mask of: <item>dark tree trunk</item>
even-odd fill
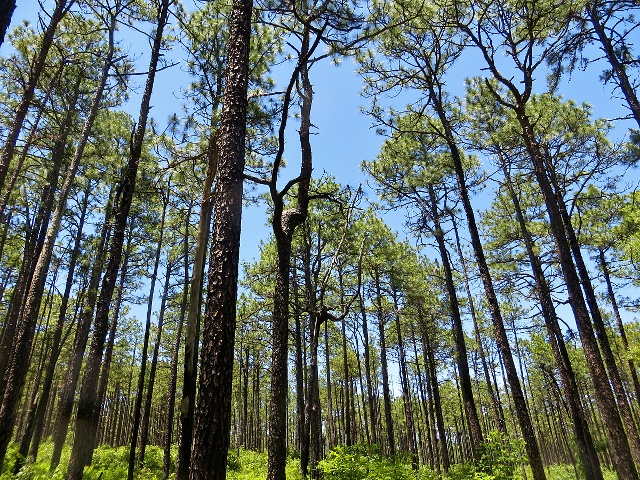
[[[168,263],[165,273],[165,281],[158,318],[158,323],[154,349],[151,362],[148,385],[140,431],[140,446],[138,456],[138,463],[143,467],[146,448],[148,442],[153,395],[160,347],[164,322],[164,317],[166,308],[166,304],[169,292],[172,264]]]
[[[461,391],[466,417],[469,427],[472,451],[476,453],[483,440],[482,432],[477,413],[469,370],[467,351],[459,305],[453,274],[445,241],[444,234],[440,221],[441,214],[438,210],[438,201],[433,185],[428,185],[430,214],[434,227],[434,235],[436,239],[445,276],[445,282],[449,299],[449,305],[451,313],[453,335],[456,347],[456,359],[460,380]]]
[[[163,464],[163,479],[168,480],[171,468],[171,450],[175,409],[175,401],[177,384],[178,362],[183,325],[187,311],[187,305],[190,279],[189,272],[189,236],[190,220],[192,208],[190,206],[185,217],[185,231],[183,245],[184,277],[182,299],[180,306],[180,311],[176,335],[176,341],[173,350],[171,360],[169,384],[168,390],[167,413],[165,425],[164,451]]]
[[[525,244],[530,264],[533,271],[537,293],[550,342],[562,382],[568,411],[572,421],[576,441],[585,479],[594,480],[602,480],[602,474],[598,458],[582,407],[573,369],[568,354],[562,333],[559,326],[552,297],[539,260],[535,253],[533,240],[528,230],[519,199],[514,190],[514,186],[507,165],[502,161],[502,165],[506,185],[513,204],[516,216]]]
[[[234,0],[232,9],[227,59],[225,100],[221,118],[219,151],[220,159],[218,179],[216,187],[214,227],[211,250],[208,289],[202,344],[201,369],[194,435],[194,446],[191,459],[190,479],[224,480],[226,476],[226,467],[230,438],[232,383],[240,235],[241,227],[243,179],[246,126],[249,50],[251,27],[252,0]],[[212,390],[217,393],[215,397],[211,395]]]
[[[48,52],[53,43],[55,32],[59,24],[73,4],[75,0],[57,0],[53,12],[51,12],[50,21],[43,35],[41,43],[36,57],[31,67],[28,80],[23,93],[20,103],[16,109],[14,118],[6,138],[0,159],[0,191],[4,191],[4,186],[9,165],[12,159],[23,124],[34,96],[35,90],[42,72],[45,67]]]
[[[374,279],[376,291],[376,305],[378,318],[378,322],[380,353],[380,359],[382,374],[382,381],[386,435],[387,451],[389,455],[395,455],[396,451],[392,416],[391,409],[391,399],[389,386],[388,369],[385,334],[385,316],[382,307],[382,297],[379,271],[374,271]]]
[[[137,387],[136,392],[136,399],[133,414],[133,423],[130,447],[128,469],[128,480],[133,480],[136,456],[136,445],[137,445],[142,413],[142,405],[144,394],[145,380],[148,356],[148,346],[149,342],[155,285],[159,267],[163,244],[165,221],[168,203],[168,198],[170,186],[170,182],[168,183],[166,196],[162,192],[163,198],[163,206],[159,229],[159,236],[158,243],[156,247],[154,265],[150,281],[150,289],[148,297],[145,327],[142,349],[142,354]],[[161,327],[159,323],[158,329],[161,331]]]
[[[362,320],[362,327],[363,341],[365,374],[367,387],[367,394],[368,412],[370,420],[371,432],[371,444],[378,444],[377,432],[378,430],[376,404],[374,396],[371,369],[371,364],[369,342],[368,323],[365,302],[362,290],[359,295],[359,303]],[[359,280],[360,289],[362,288],[361,281]]]
[[[3,377],[2,388],[2,405],[0,409],[0,464],[3,462],[13,427],[18,403],[22,393],[29,365],[25,360],[30,352],[52,254],[54,237],[50,227],[50,221],[54,207],[54,198],[58,185],[60,172],[66,152],[67,140],[77,113],[75,102],[79,96],[80,80],[75,85],[75,100],[65,115],[61,131],[57,137],[52,153],[51,161],[52,165],[48,172],[46,192],[39,209],[39,230],[35,247],[29,258],[30,271],[26,272],[29,277],[24,302],[20,311],[11,347],[11,351]],[[61,216],[61,211],[57,208],[55,212]],[[12,306],[17,307],[17,302]]]
[[[494,423],[500,432],[506,433],[506,425],[502,406],[498,399],[491,380],[487,363],[485,351],[481,336],[472,294],[470,289],[468,273],[465,260],[462,251],[456,220],[452,217],[452,222],[455,236],[457,249],[461,264],[467,298],[469,303],[469,308],[473,323],[476,342],[482,366],[484,376],[490,398]]]
[[[10,24],[13,13],[16,7],[16,0],[2,0],[0,3],[0,45],[2,45],[4,41],[6,32],[7,32]]]
[[[435,424],[432,430],[433,442],[433,446],[439,450],[435,453],[436,461],[436,470],[439,471],[441,463],[444,475],[448,472],[450,465],[450,458],[447,444],[444,421],[437,377],[435,359],[432,343],[424,317],[421,314],[421,319],[420,326],[422,331],[421,336],[423,351],[426,355],[426,359],[427,363],[426,368],[428,394],[430,398],[430,412]]]
[[[395,309],[395,322],[398,345],[399,360],[401,384],[403,396],[403,401],[407,432],[407,448],[411,456],[412,462],[412,466],[414,470],[418,470],[418,458],[414,425],[413,410],[411,402],[409,380],[404,342],[401,328],[399,307],[396,292],[393,293],[393,298]]]
[[[309,44],[309,30],[305,28],[299,62],[292,75],[285,95],[283,112],[279,132],[279,148],[272,171],[269,187],[274,206],[272,224],[277,250],[273,314],[272,319],[272,347],[271,384],[269,404],[269,423],[267,480],[284,480],[286,476],[286,431],[287,403],[282,400],[288,397],[288,367],[289,294],[292,239],[295,229],[305,221],[307,217],[309,198],[308,194],[312,168],[312,154],[310,140],[310,118],[313,95],[312,87],[308,77],[308,57],[317,43],[311,48]],[[299,134],[301,153],[300,175],[295,181],[291,182],[280,192],[277,188],[278,176],[284,150],[284,134],[293,84],[299,80],[301,85],[300,89],[302,100],[300,115],[301,120]],[[284,210],[284,197],[289,189],[294,183],[298,185],[297,202],[294,208]]]
[[[581,283],[577,273],[559,206],[546,170],[544,161],[535,140],[534,130],[525,111],[524,106],[518,106],[516,113],[521,126],[526,147],[533,163],[535,176],[544,198],[553,235],[556,243],[559,260],[569,295],[569,301],[574,313],[584,352],[591,375],[597,400],[610,443],[612,460],[619,477],[637,480],[638,476],[629,445],[596,339],[581,289]]]
[[[209,242],[209,232],[213,207],[212,202],[212,187],[218,171],[218,152],[217,137],[212,133],[209,139],[207,158],[208,162],[201,203],[195,250],[195,255],[190,289],[185,342],[182,397],[180,407],[180,432],[176,470],[176,480],[188,480],[193,441],[193,432],[196,401],[197,371],[198,346],[200,334],[200,321],[203,292],[203,281],[207,246]]]
[[[110,305],[116,282],[121,259],[126,227],[134,194],[138,167],[142,153],[143,143],[150,106],[150,102],[162,41],[163,32],[168,20],[168,11],[171,0],[163,0],[159,6],[157,27],[154,37],[148,74],[142,101],[137,127],[130,146],[130,156],[125,171],[123,181],[119,188],[118,202],[114,210],[114,229],[109,251],[110,255],[97,306],[90,352],[86,363],[76,419],[75,437],[66,480],[81,480],[84,466],[91,464],[99,418],[100,407],[97,403],[96,393],[98,377],[108,323]]]
[[[59,464],[63,446],[65,442],[72,413],[78,379],[83,357],[88,339],[89,331],[97,298],[97,292],[106,254],[106,245],[111,229],[111,195],[105,213],[105,217],[102,229],[100,244],[98,248],[87,288],[86,301],[81,311],[76,330],[73,346],[65,376],[65,381],[59,399],[52,440],[54,444],[50,466],[52,472]]]
[[[607,295],[612,307],[618,330],[625,352],[629,353],[629,343],[622,320],[610,276],[610,273],[603,249],[599,248],[599,261],[600,267],[603,273],[607,289]],[[640,406],[640,385],[635,364],[632,358],[629,355],[627,362],[632,380],[635,398]]]
[[[597,36],[601,44],[601,48],[610,64],[613,72],[617,80],[617,84],[624,96],[628,104],[634,118],[640,128],[640,102],[636,94],[636,90],[630,80],[627,73],[625,64],[619,59],[610,35],[605,30],[598,8],[605,8],[606,3],[597,0],[586,5],[587,14],[593,26]]]
[[[56,367],[62,344],[62,336],[65,323],[67,310],[72,288],[74,284],[74,280],[75,270],[80,253],[82,237],[88,204],[90,188],[91,185],[89,181],[85,190],[73,249],[70,255],[67,274],[67,278],[59,309],[58,319],[52,343],[52,349],[47,370],[43,384],[42,391],[35,415],[35,422],[32,441],[29,454],[35,462],[42,435],[47,405],[48,405]]]

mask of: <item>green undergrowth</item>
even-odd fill
[[[447,475],[439,476],[432,470],[424,466],[415,471],[408,456],[400,455],[393,457],[383,456],[377,447],[361,445],[335,447],[319,465],[324,480],[521,480],[533,478],[529,466],[525,467],[526,478],[522,471],[521,461],[524,457],[522,441],[504,438],[497,434],[490,434],[475,462],[453,465]],[[29,480],[64,480],[69,460],[70,448],[66,446],[62,453],[61,463],[54,472],[48,470],[53,447],[52,443],[43,443],[36,462],[26,464],[17,476],[12,473],[18,454],[18,448],[15,444],[9,447],[0,476],[0,480],[18,479]],[[86,468],[84,478],[88,480],[121,480],[127,477],[129,446],[115,448],[102,446],[95,449],[92,466]],[[227,480],[265,480],[267,472],[267,453],[242,450],[231,450],[228,455]],[[162,480],[163,450],[157,446],[148,446],[146,452],[146,461],[144,467],[137,470],[134,479],[139,480]],[[554,465],[546,468],[547,480],[580,480],[580,475],[576,476],[574,468],[570,465]],[[299,458],[288,458],[286,468],[287,480],[301,480]],[[604,474],[605,480],[618,480],[616,474],[607,470]],[[175,448],[172,453],[175,460]]]

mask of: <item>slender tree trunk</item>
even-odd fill
[[[186,329],[182,397],[180,407],[180,432],[178,454],[176,469],[176,480],[188,480],[193,440],[193,431],[196,400],[198,344],[203,293],[203,281],[207,246],[209,242],[209,234],[212,212],[212,188],[218,169],[219,154],[216,135],[212,132],[210,136],[207,155],[207,168],[202,197],[195,250],[195,255],[190,290]]]
[[[172,353],[168,391],[167,412],[165,428],[163,468],[163,480],[168,480],[171,468],[171,450],[175,409],[175,402],[177,383],[177,377],[178,361],[183,325],[187,310],[187,305],[190,279],[189,272],[190,261],[189,260],[189,233],[191,212],[192,208],[190,206],[185,217],[185,231],[183,243],[184,280],[182,298],[174,348]]]
[[[398,346],[400,373],[406,424],[407,432],[407,448],[411,456],[413,469],[418,470],[418,458],[414,425],[413,410],[411,402],[410,393],[409,378],[407,370],[407,363],[403,337],[401,329],[399,307],[396,292],[393,293],[393,298],[395,309],[395,320],[396,332],[398,340]]]
[[[577,273],[559,206],[546,170],[545,164],[535,140],[534,130],[525,111],[524,106],[518,106],[516,113],[523,132],[523,137],[534,166],[534,174],[543,195],[556,245],[559,259],[569,296],[569,301],[573,311],[594,386],[596,397],[606,429],[611,448],[611,454],[615,469],[620,477],[637,480],[638,476],[623,425],[602,359],[581,289],[580,280]]]
[[[434,447],[439,446],[439,455],[435,455],[436,459],[436,469],[439,471],[441,463],[443,472],[446,474],[450,467],[450,458],[446,438],[445,428],[436,370],[435,359],[433,348],[429,333],[425,324],[424,318],[422,318],[421,325],[422,332],[421,336],[423,349],[427,357],[427,372],[428,378],[427,383],[429,395],[433,411],[431,413],[432,417],[435,417],[435,424],[437,427],[437,438],[436,435],[436,428],[433,429],[433,443]]]
[[[617,79],[617,84],[624,96],[628,104],[634,118],[640,128],[640,102],[636,94],[636,90],[629,78],[627,73],[625,64],[619,60],[610,35],[606,32],[604,26],[601,22],[600,12],[598,11],[598,7],[607,8],[606,3],[597,0],[586,5],[587,14],[593,26],[597,36],[601,44],[601,48],[610,64],[614,74]]]
[[[130,157],[125,170],[123,181],[119,188],[118,202],[115,207],[114,216],[114,231],[110,247],[110,256],[97,305],[93,336],[89,355],[86,364],[77,412],[75,436],[66,480],[81,480],[84,466],[90,464],[94,448],[100,411],[100,407],[96,402],[96,391],[109,315],[109,310],[121,259],[126,227],[134,194],[138,167],[141,156],[151,97],[162,41],[163,32],[168,20],[168,11],[171,0],[162,0],[159,8],[157,27],[154,37],[148,75],[142,99],[139,120],[130,147]]]
[[[149,435],[151,412],[154,388],[160,347],[164,322],[164,318],[169,291],[172,269],[172,264],[168,263],[165,273],[165,281],[158,318],[158,323],[154,349],[150,368],[148,385],[140,431],[140,447],[138,455],[138,463],[142,466],[144,465],[145,453]]]
[[[531,267],[533,271],[537,293],[552,349],[561,378],[568,409],[572,422],[579,455],[585,479],[594,480],[599,480],[603,478],[598,458],[582,407],[574,373],[562,334],[560,330],[552,298],[540,261],[535,253],[533,240],[528,230],[519,199],[514,190],[514,186],[506,163],[502,161],[502,165],[506,185],[513,204],[516,216],[525,244]]]
[[[269,424],[267,480],[284,480],[286,476],[286,428],[287,406],[283,399],[288,397],[288,368],[289,294],[292,239],[295,229],[306,220],[309,201],[309,189],[312,167],[312,154],[310,140],[310,118],[313,95],[312,87],[308,77],[308,68],[307,61],[312,49],[309,44],[309,30],[305,28],[299,62],[291,77],[284,100],[285,104],[279,132],[279,147],[278,156],[274,164],[269,185],[271,197],[274,203],[272,223],[277,249],[273,314],[272,319],[272,345],[271,386],[269,404]],[[300,114],[301,121],[299,132],[301,159],[300,175],[296,181],[298,187],[296,207],[284,210],[284,196],[287,192],[287,186],[281,193],[277,189],[277,182],[284,146],[284,130],[286,126],[286,115],[288,111],[291,91],[299,74],[302,102]]]
[[[41,396],[36,412],[34,430],[29,454],[35,462],[42,435],[47,405],[48,405],[56,367],[62,344],[62,336],[65,323],[67,310],[72,288],[74,284],[74,280],[75,270],[80,253],[83,232],[87,211],[91,183],[89,181],[85,190],[73,249],[70,255],[66,282],[59,309],[58,319],[54,335],[48,367],[43,384]]]
[[[449,147],[458,184],[458,190],[467,221],[471,241],[492,320],[496,342],[505,364],[509,385],[512,391],[515,408],[534,480],[545,480],[546,476],[537,440],[515,365],[503,321],[500,306],[493,285],[491,276],[482,245],[475,218],[475,214],[469,196],[461,154],[455,140],[450,122],[439,94],[437,86],[433,82],[429,84],[430,95],[437,115],[443,127],[444,139]]]
[[[156,247],[154,265],[150,281],[150,289],[148,297],[146,318],[142,350],[142,354],[137,387],[136,392],[136,399],[134,407],[134,414],[129,456],[128,471],[128,480],[133,480],[136,456],[136,448],[140,426],[142,411],[142,402],[144,397],[144,393],[146,370],[148,358],[148,346],[149,342],[155,285],[159,267],[163,244],[165,225],[165,221],[168,203],[168,198],[170,187],[170,181],[168,182],[166,196],[162,192],[163,198],[163,205],[159,229],[159,236],[158,243]],[[161,330],[160,322],[157,329]]]
[[[72,351],[68,364],[63,387],[58,404],[53,436],[54,444],[50,466],[50,471],[55,470],[59,462],[71,418],[77,383],[91,323],[97,298],[97,293],[106,255],[106,246],[111,230],[111,194],[105,210],[105,216],[101,234],[100,241],[92,268],[87,288],[86,301],[80,314],[76,329]]]
[[[603,273],[607,289],[607,295],[612,307],[614,315],[620,336],[625,351],[628,355],[629,349],[629,343],[622,320],[610,276],[610,273],[606,259],[604,250],[599,247],[599,259],[600,267]],[[636,402],[640,405],[640,383],[638,379],[637,370],[633,359],[629,355],[627,362],[632,380]]]
[[[369,344],[368,322],[366,312],[365,302],[362,290],[359,295],[359,302],[362,321],[363,346],[364,352],[364,359],[365,373],[367,388],[367,394],[368,410],[371,428],[371,440],[372,444],[378,444],[377,431],[378,431],[377,418],[377,414],[373,388],[371,369],[370,349]],[[358,285],[362,285],[360,281]]]
[[[456,220],[452,217],[452,221],[459,258],[461,263],[466,293],[469,304],[469,308],[474,327],[474,333],[484,375],[485,380],[490,398],[494,423],[499,431],[506,434],[506,426],[502,406],[497,397],[489,373],[485,351],[481,336],[472,294],[469,283],[469,278],[465,260],[462,251]]]
[[[440,220],[440,213],[437,206],[438,202],[433,185],[428,185],[430,214],[434,225],[434,231],[445,275],[445,281],[449,299],[449,305],[451,312],[453,334],[456,347],[456,360],[460,377],[461,391],[466,417],[469,427],[472,450],[475,454],[483,440],[482,432],[477,413],[469,370],[467,351],[461,315],[452,270]]]
[[[387,450],[389,455],[395,455],[396,451],[392,416],[391,409],[391,399],[389,385],[387,356],[386,347],[384,313],[382,307],[382,296],[379,271],[374,271],[374,279],[376,291],[376,305],[378,318],[378,322],[380,353],[380,358],[382,373],[382,382],[386,431]]]
[[[230,439],[230,423],[236,305],[242,206],[242,199],[247,103],[249,42],[251,34],[252,0],[233,0],[227,59],[225,99],[220,128],[220,156],[219,177],[216,187],[214,228],[209,275],[208,292],[202,343],[201,371],[194,434],[194,446],[191,459],[190,479],[224,480],[226,476],[226,465]],[[211,390],[216,392],[215,398],[210,394]]]
[[[0,410],[0,465],[4,459],[17,411],[17,407],[25,382],[29,364],[24,361],[30,351],[43,295],[57,229],[53,226],[62,214],[59,204],[54,213],[54,221],[50,223],[59,176],[66,150],[66,141],[70,133],[73,121],[77,113],[74,102],[65,115],[62,128],[52,152],[52,165],[47,175],[47,193],[43,198],[39,211],[39,230],[35,247],[29,258],[28,284],[24,301],[20,310],[11,347],[11,351],[3,377],[2,390],[2,406]],[[79,96],[80,80],[75,84],[75,101]],[[18,307],[17,301],[13,306]]]
[[[50,21],[42,37],[42,41],[29,73],[29,77],[20,102],[16,110],[14,118],[6,138],[4,147],[0,156],[0,191],[3,191],[8,168],[13,156],[23,124],[34,96],[35,90],[41,74],[45,67],[47,54],[53,43],[55,33],[58,26],[76,0],[56,0],[56,4],[50,17]]]

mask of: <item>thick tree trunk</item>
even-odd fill
[[[3,0],[0,4],[0,45],[2,45],[4,41],[6,33],[10,25],[13,13],[16,7],[16,0]]]
[[[227,59],[225,100],[221,118],[219,152],[220,157],[219,174],[216,188],[214,228],[209,275],[208,292],[202,343],[201,370],[190,475],[190,479],[224,480],[230,439],[230,424],[234,344],[236,316],[237,286],[242,207],[242,198],[246,124],[249,51],[251,28],[252,0],[234,0],[232,9]],[[211,395],[212,390],[217,393],[215,397]]]
[[[209,242],[209,232],[213,208],[212,199],[212,188],[218,169],[219,153],[216,134],[210,134],[207,156],[207,167],[201,203],[196,241],[194,262],[190,289],[185,340],[185,346],[182,397],[180,407],[180,432],[176,470],[176,480],[188,480],[192,452],[194,420],[196,401],[198,344],[200,335],[200,321],[203,292],[203,281],[207,246]]]
[[[555,171],[550,158],[545,157],[548,175],[554,190],[555,199],[563,222],[567,240],[570,247],[589,311],[590,311],[593,324],[602,355],[616,399],[621,419],[626,430],[628,442],[636,466],[640,466],[640,436],[636,427],[626,393],[610,343],[607,330],[598,303],[588,270],[583,258],[580,244],[574,229],[558,184]]]

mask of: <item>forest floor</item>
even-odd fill
[[[472,467],[461,465],[454,465],[447,476],[440,477],[426,467],[420,468],[418,472],[412,471],[410,463],[400,458],[393,461],[375,455],[358,457],[343,454],[331,455],[321,465],[324,470],[324,480],[440,480],[520,480],[530,480],[532,476],[528,468],[517,468],[512,474],[506,475],[484,474],[472,471]],[[23,480],[63,480],[69,460],[69,449],[64,449],[60,465],[52,472],[48,471],[53,444],[44,442],[40,450],[38,460],[25,466],[17,475],[12,472],[17,457],[18,445],[11,445],[0,474],[0,480],[18,479]],[[129,446],[117,447],[100,446],[95,451],[92,465],[85,469],[84,479],[89,480],[119,480],[127,478]],[[267,452],[256,452],[244,450],[232,450],[229,456],[228,480],[263,480],[267,473]],[[137,470],[135,480],[161,480],[163,476],[163,450],[155,445],[146,448],[146,461],[144,467]],[[547,467],[547,480],[581,480],[571,465],[556,465]],[[302,480],[299,459],[291,458],[287,462],[287,480]],[[605,471],[605,480],[618,480],[617,475],[610,471]]]

